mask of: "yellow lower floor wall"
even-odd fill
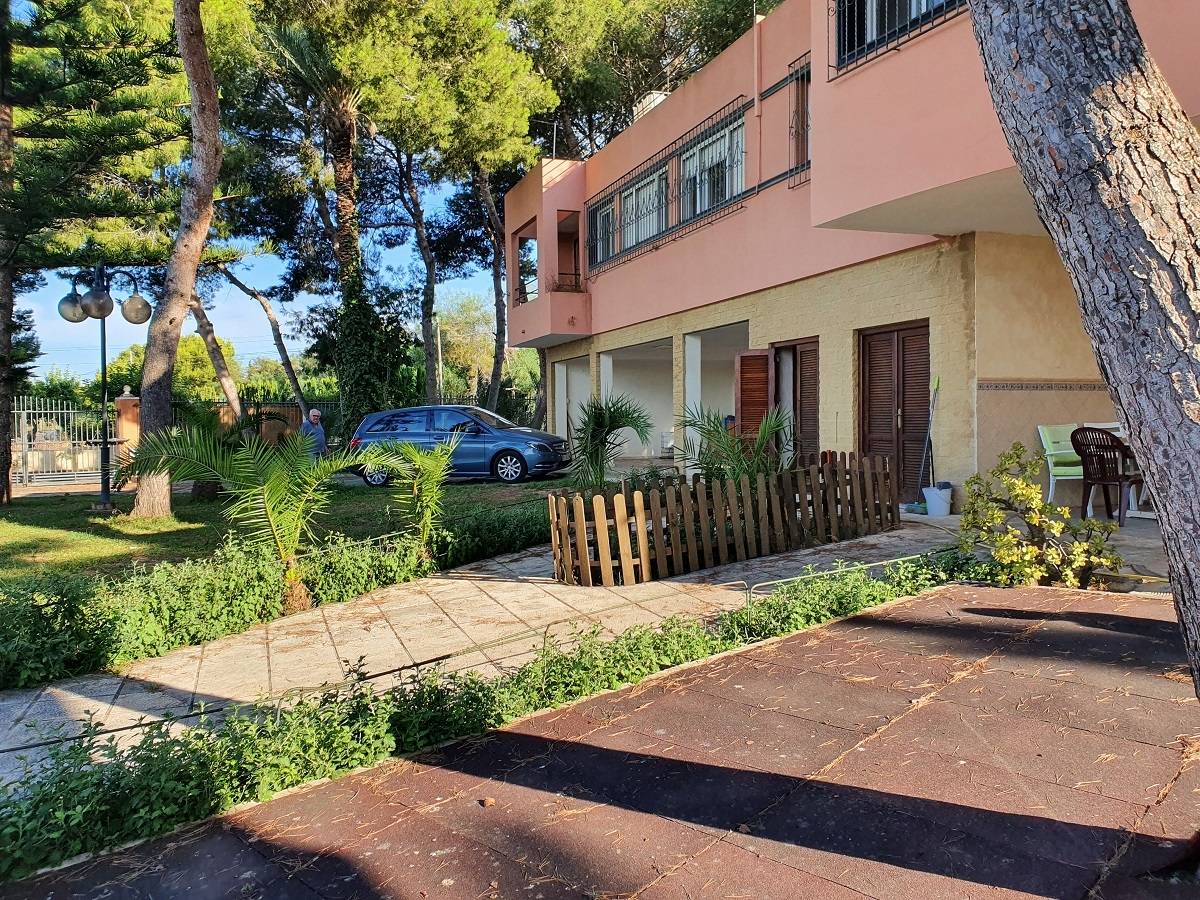
[[[990,467],[998,454],[1016,439],[1038,448],[1036,425],[1112,420],[1113,409],[1092,359],[1068,282],[1058,282],[1047,240],[981,234],[934,241],[922,247],[548,349],[550,423],[556,422],[556,363],[587,360],[592,392],[600,391],[601,355],[652,342],[670,342],[672,408],[677,416],[683,412],[685,391],[685,335],[739,323],[747,324],[750,349],[812,337],[819,339],[820,445],[828,450],[858,450],[859,375],[858,342],[861,329],[928,320],[931,373],[941,379],[932,432],[937,477],[960,486],[976,470]],[[1054,335],[1045,354],[1030,346],[1027,353],[991,353],[998,342],[978,332],[977,295],[984,297],[987,329],[1009,327],[992,306],[1010,297],[1025,297],[1033,278],[1038,286],[1033,303],[1013,303],[1017,315],[1038,317],[1029,323],[1026,346],[1048,331]],[[986,371],[979,371],[976,352],[981,339],[989,352]]]

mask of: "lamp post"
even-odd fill
[[[58,311],[66,321],[78,324],[90,318],[98,319],[100,324],[100,370],[102,415],[100,457],[100,499],[92,510],[107,513],[113,510],[110,493],[110,439],[108,419],[109,398],[107,372],[106,319],[114,310],[114,299],[109,292],[115,277],[122,276],[132,283],[133,293],[124,300],[117,300],[121,307],[123,317],[132,324],[141,325],[148,321],[152,312],[151,304],[139,293],[137,277],[125,270],[109,269],[101,263],[88,272],[79,272],[71,278],[71,291],[58,303]],[[81,296],[76,289],[80,282],[90,279],[90,288]]]

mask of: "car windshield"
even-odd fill
[[[514,429],[519,427],[514,423],[489,411],[478,408],[470,408],[471,415],[490,427],[498,429]]]

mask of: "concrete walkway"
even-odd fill
[[[362,659],[367,674],[438,662],[451,670],[471,668],[492,675],[527,658],[546,633],[566,638],[577,628],[595,623],[612,633],[675,614],[706,615],[744,603],[746,588],[760,582],[796,576],[810,565],[825,567],[837,560],[864,562],[894,558],[948,545],[953,538],[934,528],[910,524],[895,532],[713,569],[684,577],[625,588],[586,588],[561,585],[549,578],[552,567],[548,548],[500,557],[432,577],[382,589],[345,604],[327,606],[272,622],[237,635],[136,663],[120,674],[88,676],[35,689],[0,692],[0,780],[19,771],[18,755],[44,752],[36,745],[56,736],[75,734],[91,714],[108,729],[127,729],[139,722],[285,694],[343,680],[346,666]],[[136,739],[137,728],[119,732],[122,740]]]
[[[1185,862],[1200,824],[1200,719],[1169,600],[1035,588],[1006,590],[952,586],[814,630],[663,674],[642,684],[528,719],[487,736],[297,791],[126,851],[9,888],[14,898],[297,898],[471,898],[579,898],[823,900],[1051,897],[1072,900],[1181,900],[1198,896],[1200,885],[1150,876]]]

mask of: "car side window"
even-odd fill
[[[447,432],[452,433],[468,433],[476,423],[462,413],[452,410],[439,409],[433,411],[433,431],[441,433]]]
[[[424,432],[426,428],[426,412],[422,410],[407,410],[390,414],[382,417],[369,427],[368,433],[376,434],[383,433]]]

